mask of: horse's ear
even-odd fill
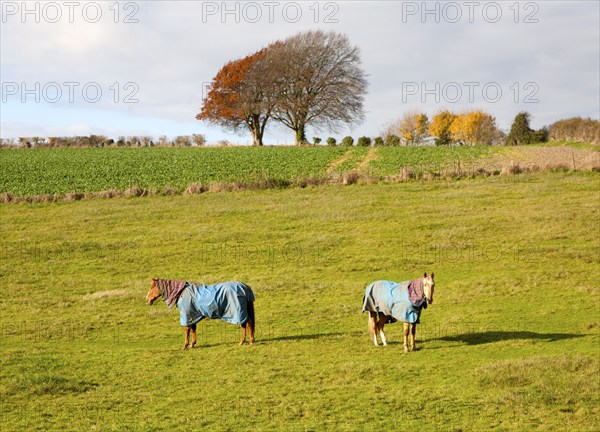
[[[426,277],[428,276],[426,272],[424,274],[424,278],[428,278]]]
[[[434,272],[432,272],[431,277],[433,280],[434,276]]]

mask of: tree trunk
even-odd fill
[[[263,146],[263,140],[262,142],[263,136],[264,128],[261,128],[261,124],[259,120],[259,116],[254,115],[252,121],[253,122],[246,122],[247,125],[251,133],[253,140],[253,146]]]
[[[307,142],[305,134],[305,126],[301,123],[295,131],[295,144],[297,145],[301,145],[306,143]]]
[[[261,130],[253,129],[252,132],[253,142],[253,146],[263,146],[262,135],[263,134],[259,131]]]

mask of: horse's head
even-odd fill
[[[428,304],[434,303],[433,302],[434,289],[435,285],[434,278],[434,274],[433,272],[430,276],[426,273],[424,273],[423,284],[423,288],[425,297]]]
[[[152,305],[155,300],[162,295],[160,293],[156,283],[156,279],[154,278],[153,277],[151,284],[151,286],[148,292],[146,297],[146,301],[148,305]]]

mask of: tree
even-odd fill
[[[0,138],[0,146],[10,148],[16,146],[16,142],[14,138],[3,138],[5,139]]]
[[[430,135],[435,137],[435,144],[439,146],[442,145],[448,145],[452,143],[451,131],[450,130],[452,124],[456,117],[456,115],[447,110],[443,110],[434,115],[429,126],[428,130]]]
[[[534,131],[530,127],[530,114],[526,112],[519,112],[513,122],[509,133],[506,142],[507,145],[514,145],[531,144],[535,135],[533,135]]]
[[[451,139],[465,145],[491,145],[497,142],[500,136],[499,132],[495,124],[495,117],[481,111],[473,111],[457,115],[450,127]]]
[[[356,124],[364,120],[363,102],[367,86],[366,73],[360,68],[360,56],[359,49],[351,45],[347,36],[334,32],[308,31],[271,44],[267,49],[268,64],[275,69],[276,102],[274,108],[273,117],[295,132],[295,144],[307,142],[305,128],[309,125],[318,130],[324,127],[336,132],[340,126]]]
[[[547,126],[545,126],[540,129],[532,132],[532,142],[535,143],[543,143],[548,141],[549,137],[549,130]]]
[[[416,145],[421,143],[428,135],[428,118],[426,114],[413,111],[404,114],[401,118],[393,120],[386,124],[383,134],[386,145],[400,145],[402,140],[405,145]],[[396,138],[388,138],[391,136],[396,136],[400,141],[400,143],[396,142]]]
[[[188,147],[192,145],[192,140],[190,136],[184,135],[179,135],[181,136],[176,136],[174,140],[173,141],[173,145],[179,147]]]
[[[130,136],[127,141],[128,145],[129,146],[133,147],[137,147],[141,146],[141,142],[138,136]]]
[[[149,147],[153,145],[152,138],[149,136],[141,136],[140,139],[140,144],[144,147]]]
[[[165,147],[169,145],[170,143],[170,142],[169,138],[165,135],[161,135],[158,140],[158,146]]]
[[[204,135],[200,134],[192,134],[192,141],[195,146],[200,147],[204,146],[206,143],[206,139]]]
[[[25,137],[19,137],[18,139],[19,145],[20,147],[31,148],[32,146],[31,142],[31,138]]]
[[[576,117],[575,118],[563,119],[556,122],[549,126],[548,131],[548,139],[555,141],[571,141],[589,143],[600,144],[600,121],[596,119]]]
[[[267,122],[271,116],[274,104],[274,88],[270,73],[273,69],[269,65],[269,60],[265,58],[266,50],[264,49],[238,60],[231,61],[221,68],[210,84],[208,93],[203,102],[201,111],[195,118],[238,132],[246,125],[253,138],[253,145],[259,146],[263,145],[263,136]]]
[[[347,136],[342,139],[341,144],[343,146],[353,146],[354,142],[354,140],[351,136]]]
[[[410,112],[404,114],[404,115],[398,124],[398,130],[400,137],[404,139],[406,145],[415,145],[421,143],[424,138],[426,137],[428,128],[428,118],[426,114],[415,112]]]
[[[401,140],[399,136],[394,134],[389,134],[385,136],[385,145],[388,146],[400,146],[401,142]]]
[[[361,147],[368,147],[370,146],[372,141],[371,138],[366,136],[363,136],[358,138],[357,145]]]

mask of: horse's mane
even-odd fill
[[[182,291],[184,290],[187,283],[186,281],[173,280],[161,279],[157,278],[155,281],[157,287],[161,295],[169,308],[175,305]]]

